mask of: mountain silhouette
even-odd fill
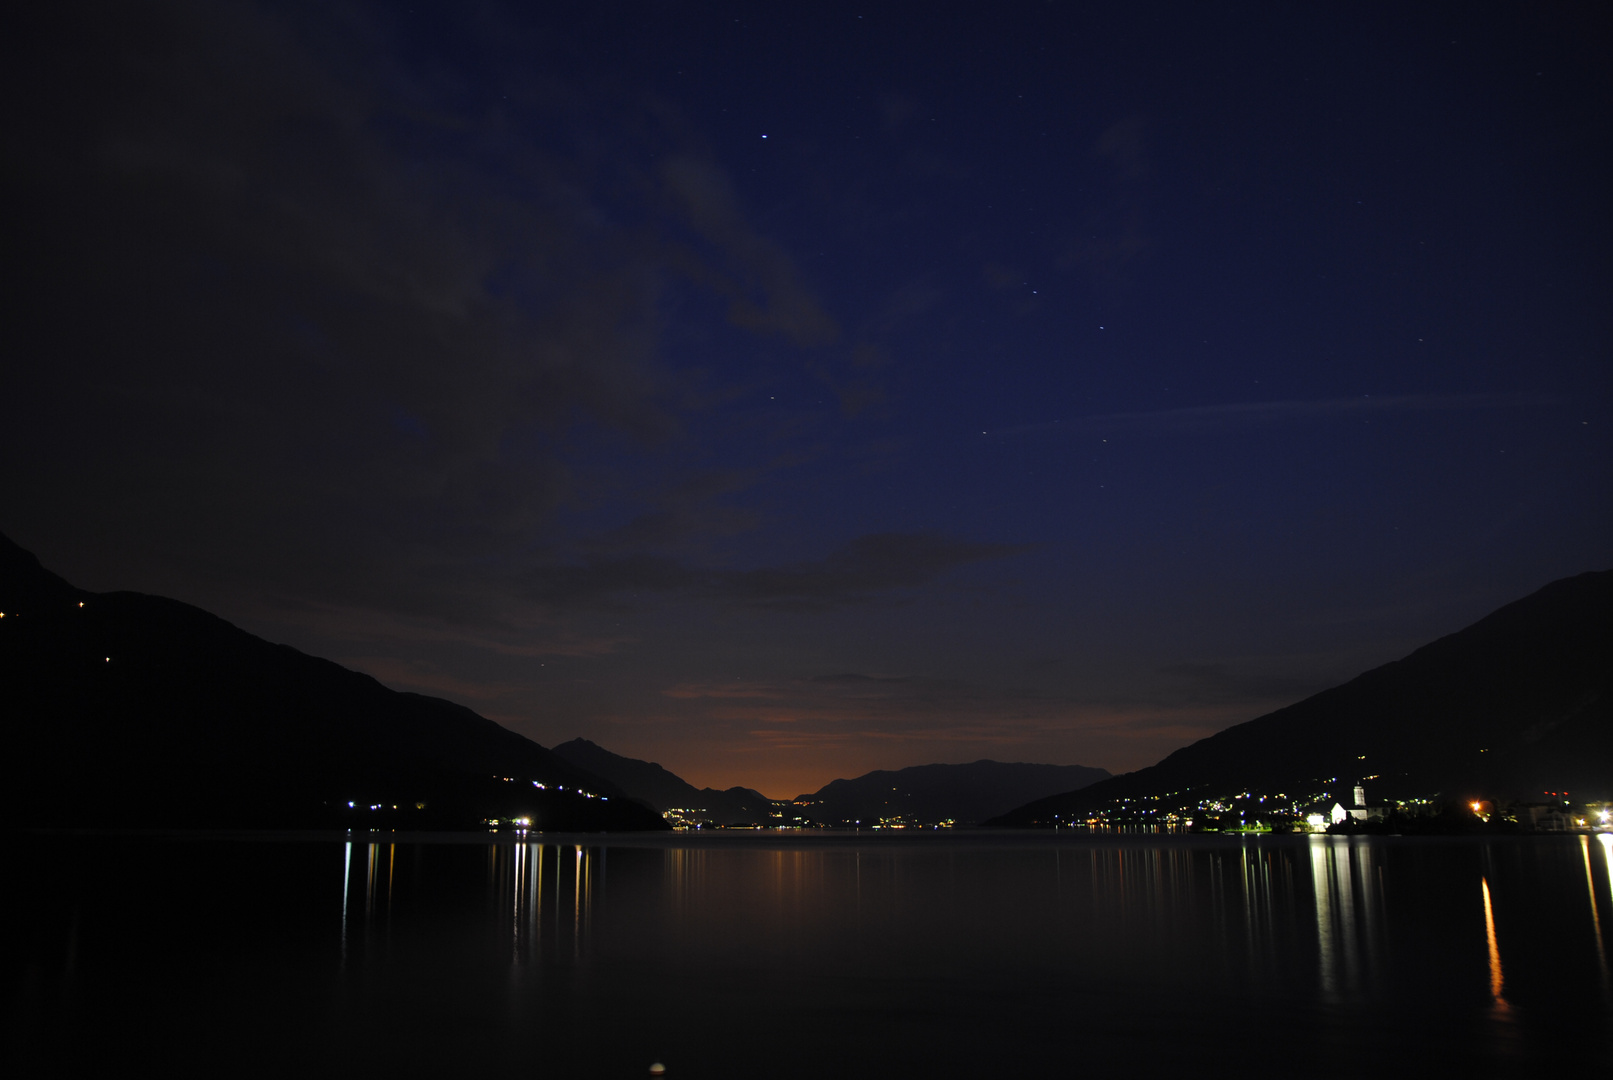
[[[1613,570],[1560,579],[1465,628],[1327,691],[1189,745],[1152,766],[1076,791],[1031,802],[988,823],[1007,826],[1047,825],[1098,811],[1124,809],[1139,816],[1194,805],[1203,799],[1255,792],[1336,791],[1366,776],[1380,799],[1440,794],[1448,798],[1537,798],[1566,791],[1574,798],[1606,798],[1613,790]]]
[[[615,754],[586,739],[578,738],[554,747],[553,752],[574,765],[607,780],[633,797],[663,812],[673,808],[695,812],[692,816],[718,824],[778,824],[778,810],[767,797],[754,790],[737,786],[726,790],[698,789],[658,764]]]
[[[797,797],[814,819],[834,824],[859,823],[866,826],[899,819],[907,824],[949,821],[961,825],[978,823],[1045,794],[1082,788],[1111,776],[1105,769],[1076,765],[1064,766],[982,760],[967,764],[935,764],[871,772],[855,778],[834,780],[814,793]]]
[[[884,820],[931,824],[948,820],[958,825],[975,823],[1048,793],[1067,791],[1109,777],[1107,770],[1089,767],[979,761],[970,764],[917,766],[898,770],[879,770],[851,779],[836,779],[814,793],[801,795],[786,807],[749,788],[698,789],[656,763],[620,756],[582,738],[555,746],[554,752],[576,765],[605,778],[635,798],[663,811],[676,808],[689,812],[687,816],[717,824],[799,825],[806,824],[873,826]]]
[[[40,826],[475,827],[488,819],[529,818],[536,829],[664,829],[660,816],[626,798],[616,787],[467,708],[429,696],[391,691],[369,676],[258,638],[201,609],[171,599],[129,592],[91,593],[75,588],[8,539],[0,535],[0,722],[7,741],[0,809],[6,823]]]

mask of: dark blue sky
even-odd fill
[[[1596,5],[1051,4],[762,9],[650,3],[557,5],[171,4],[131,10],[53,5],[7,43],[8,390],[0,401],[4,530],[78,584],[174,594],[268,636],[473,707],[549,745],[579,734],[705,783],[790,795],[872,768],[987,757],[1138,768],[1185,743],[1389,660],[1557,577],[1610,565],[1609,38]]]

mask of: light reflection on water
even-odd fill
[[[1597,901],[1589,838],[1583,835],[1579,837],[1585,873],[1588,905],[1591,916],[1595,942],[1595,953],[1598,964],[1602,994],[1613,1001],[1613,988],[1610,984],[1606,947],[1603,936],[1601,918]],[[1613,894],[1613,860],[1607,857],[1607,852],[1613,852],[1613,835],[1603,833],[1597,837],[1604,847],[1603,865],[1608,874],[1610,894]]]
[[[1273,976],[1307,967],[1294,952],[1298,922],[1312,923],[1315,994],[1323,1002],[1346,1002],[1377,992],[1387,948],[1384,844],[1370,839],[1314,836],[1297,845],[1065,845],[1035,852],[1051,872],[1053,914],[1076,920],[1087,934],[1123,943],[1188,936],[1246,974]],[[1030,898],[1037,883],[1020,851],[995,847],[906,850],[891,842],[867,851],[854,845],[798,847],[778,842],[719,846],[629,845],[623,850],[656,850],[661,871],[646,895],[641,874],[630,897],[616,897],[687,942],[705,933],[770,936],[776,944],[804,933],[841,934],[870,924],[877,934],[889,922],[930,919],[933,907],[979,906],[981,884],[995,882]],[[483,844],[492,915],[511,945],[511,959],[518,964],[541,963],[545,943],[577,962],[585,957],[597,889],[604,890],[608,846],[530,841]],[[1595,860],[1590,837],[1575,838],[1583,871],[1589,949],[1605,991],[1609,979],[1601,910],[1609,901],[1596,889],[1597,863],[1613,891],[1609,836],[1602,835]],[[360,849],[365,868],[363,930],[386,923],[392,906],[399,844],[372,842]],[[1490,998],[1504,1007],[1503,970],[1490,879],[1479,872],[1476,885]],[[354,843],[344,843],[340,952],[347,953]],[[1071,940],[1068,921],[1042,927],[1043,943]],[[960,884],[959,873],[978,879]]]
[[[165,1020],[139,1011],[165,1001],[214,1016],[217,1039],[278,1022],[276,1040],[315,1040],[362,1073],[393,1066],[495,1072],[545,1064],[551,1075],[638,1075],[649,1060],[683,1061],[682,1075],[744,1075],[770,1053],[776,1075],[999,1072],[1007,1059],[1038,1069],[1069,1058],[1122,1067],[1138,1054],[1185,1065],[1233,1054],[1225,1033],[1253,1020],[1272,1051],[1330,1074],[1345,1063],[1428,1052],[1446,1061],[1556,1061],[1608,1050],[1612,1013],[1605,924],[1613,915],[1613,843],[1606,835],[1489,842],[1352,838],[1089,838],[963,834],[927,840],[767,836],[703,838],[530,837],[489,842],[361,835],[321,842],[83,840],[88,876],[41,895],[35,972],[60,971],[52,991],[19,998],[30,1031],[62,1034],[100,995],[118,998],[120,1022],[160,1031]],[[243,914],[215,924],[180,917],[161,903],[190,873],[192,893],[244,896]],[[817,1033],[789,1062],[774,1061],[781,1017]],[[119,996],[131,981],[157,988],[148,1005]],[[40,846],[39,871],[68,862]]]
[[[1490,993],[1497,1015],[1504,1015],[1511,1010],[1503,995],[1505,980],[1496,937],[1494,917],[1490,891],[1487,879],[1481,877],[1480,881],[1483,899],[1490,980]]]
[[[1316,836],[1309,838],[1309,857],[1319,965],[1319,990],[1325,1001],[1338,1002],[1372,988],[1383,946],[1383,880],[1378,848],[1356,838]]]

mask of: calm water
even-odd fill
[[[507,839],[370,836],[304,838],[25,836],[8,840],[5,1044],[11,1075],[54,1075],[152,1064],[179,1074],[641,1077],[659,1059],[672,1077],[1031,1076],[1120,1067],[1135,1075],[1291,1070],[1311,1075],[1391,1075],[1408,1066],[1538,1068],[1613,1061],[1613,870],[1606,836],[1504,839],[1122,838],[957,833],[932,837],[768,836]]]

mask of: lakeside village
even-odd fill
[[[1497,802],[1481,799],[1456,800],[1434,795],[1370,801],[1368,784],[1381,778],[1369,775],[1356,783],[1348,796],[1336,795],[1332,778],[1315,781],[1316,790],[1304,794],[1246,791],[1194,797],[1191,791],[1118,799],[1113,806],[1067,817],[1056,814],[1041,827],[1098,831],[1177,833],[1302,833],[1336,834],[1501,833],[1552,833],[1613,831],[1613,802],[1572,802],[1568,792],[1542,791],[1540,799]],[[839,819],[826,814],[816,800],[805,798],[792,801],[773,801],[767,822],[717,822],[701,808],[672,808],[662,816],[676,830],[747,829],[811,829],[931,830],[957,827],[955,819],[925,820],[910,814],[897,813],[869,819]]]
[[[1192,790],[1116,800],[1114,806],[1052,821],[1053,827],[1125,831],[1252,833],[1395,834],[1502,833],[1555,833],[1613,831],[1613,801],[1572,802],[1568,791],[1541,791],[1540,798],[1493,802],[1482,798],[1451,798],[1441,794],[1370,801],[1368,783],[1381,777],[1368,775],[1355,784],[1348,798],[1335,794],[1336,777],[1314,782],[1317,789],[1304,794],[1246,791],[1194,797]]]
[[[886,830],[915,829],[949,829],[958,826],[954,818],[922,820],[916,815],[896,813],[873,818],[861,819],[828,816],[823,813],[819,802],[809,797],[792,801],[769,800],[772,808],[766,821],[725,823],[715,820],[706,809],[698,808],[673,808],[663,812],[663,819],[677,831],[724,829],[863,829]]]
[[[1118,798],[1109,806],[1072,815],[1055,814],[1032,827],[1109,832],[1274,834],[1404,834],[1613,832],[1613,801],[1573,802],[1568,791],[1541,791],[1541,798],[1506,801],[1449,798],[1440,794],[1370,801],[1368,783],[1382,778],[1369,775],[1356,782],[1347,797],[1336,794],[1336,778],[1317,779],[1308,794],[1251,791],[1198,795],[1191,789],[1157,795]],[[792,801],[769,800],[766,820],[718,821],[704,808],[669,808],[661,815],[675,831],[783,829],[935,830],[959,827],[954,818],[929,819],[901,812],[855,819],[829,813],[821,801],[807,795]],[[486,826],[529,828],[531,818],[485,818]],[[604,801],[606,797],[576,788],[573,795]],[[349,801],[349,808],[386,811],[384,804],[360,807]],[[546,785],[533,781],[533,787],[546,790]]]

